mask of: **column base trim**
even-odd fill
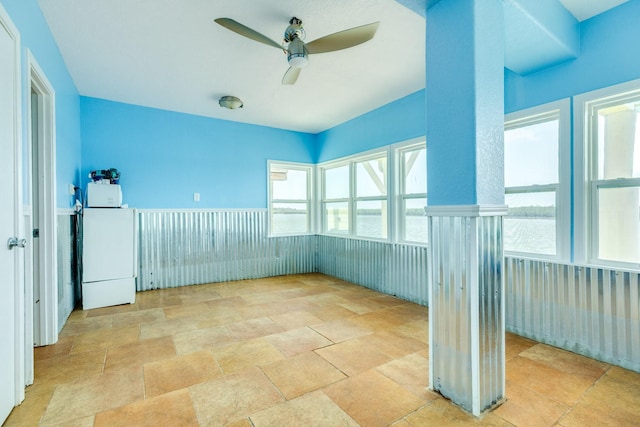
[[[494,216],[506,216],[508,213],[508,207],[505,205],[451,205],[449,206],[426,206],[425,211],[427,216],[450,217],[471,217]]]

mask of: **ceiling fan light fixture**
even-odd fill
[[[238,98],[234,96],[224,96],[219,99],[219,103],[220,107],[224,108],[231,109],[243,108],[243,101]]]
[[[303,41],[298,38],[294,38],[289,44],[287,48],[287,59],[290,66],[298,68],[306,66],[308,63],[308,54],[307,50]]]

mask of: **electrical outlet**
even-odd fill
[[[193,199],[195,202],[199,202],[200,200],[200,193],[196,192],[194,193],[193,194]]]
[[[73,184],[69,184],[68,187],[69,195],[75,195],[75,186]]]

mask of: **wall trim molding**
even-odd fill
[[[448,206],[427,206],[425,210],[427,216],[450,217],[472,217],[495,216],[506,216],[508,212],[508,209],[506,205],[450,205]]]

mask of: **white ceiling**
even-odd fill
[[[425,86],[425,26],[423,18],[393,0],[260,0],[39,0],[40,5],[73,79],[81,95],[229,120],[314,133],[324,130],[421,89]],[[281,85],[282,76],[289,67],[282,51],[245,38],[214,23],[214,18],[229,17],[279,42],[292,15],[303,19],[307,42],[335,32],[377,21],[381,21],[377,34],[370,42],[342,51],[313,55],[294,86]],[[228,110],[218,107],[218,99],[224,95],[235,95],[244,101],[244,109]]]
[[[559,0],[564,5],[566,9],[570,11],[578,21],[583,21],[621,4],[629,0]]]
[[[222,119],[313,133],[320,132],[419,90],[425,87],[425,19],[394,0],[215,0],[38,0],[42,10],[80,95]],[[214,19],[222,17],[231,18],[279,42],[291,16],[303,19],[308,42],[332,33],[380,20],[378,32],[370,42],[342,51],[313,55],[294,86],[280,84],[288,65],[281,51],[245,38],[214,23]],[[599,13],[622,0],[560,0],[578,18]],[[217,101],[223,95],[232,95],[243,99],[244,108],[236,110],[220,109]]]

